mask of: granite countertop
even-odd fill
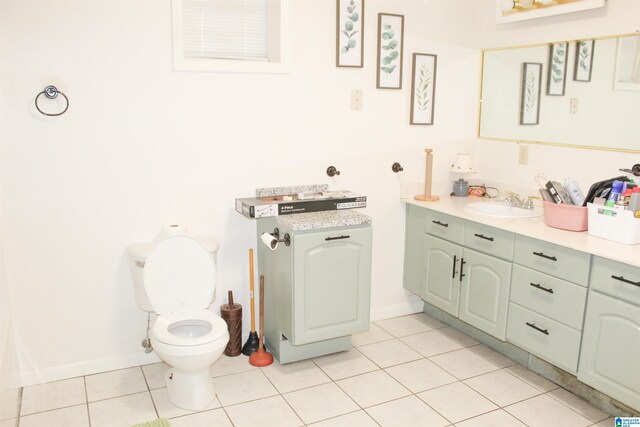
[[[368,216],[353,210],[338,210],[334,211],[325,211],[277,216],[277,223],[287,227],[292,231],[302,231],[354,226],[371,224],[372,218]]]
[[[484,201],[477,198],[453,197],[447,196],[440,196],[440,200],[435,202],[423,202],[410,198],[402,198],[403,202],[464,219],[491,226],[518,234],[534,238],[598,256],[628,264],[640,268],[639,246],[623,244],[593,236],[585,232],[575,232],[562,230],[550,227],[545,224],[543,216],[531,218],[507,219],[481,215],[464,210],[464,206],[469,203]],[[487,202],[496,201],[494,200],[487,200]]]

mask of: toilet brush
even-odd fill
[[[253,353],[257,351],[259,347],[259,341],[255,326],[255,314],[254,291],[254,272],[253,249],[249,249],[250,280],[250,299],[251,321],[251,328],[248,339],[244,345],[242,349],[242,353],[247,356],[249,356]]]
[[[260,329],[259,348],[256,352],[252,353],[249,359],[249,363],[254,366],[262,367],[271,365],[273,362],[273,356],[269,352],[265,351],[264,346],[264,277],[262,274],[260,277]]]

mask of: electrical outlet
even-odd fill
[[[570,114],[576,114],[578,111],[578,98],[571,98],[570,101]]]
[[[361,111],[362,109],[362,105],[363,91],[361,90],[352,90],[351,95],[351,110],[357,111]]]
[[[518,163],[521,165],[527,165],[528,163],[528,155],[529,145],[519,144],[519,152]]]

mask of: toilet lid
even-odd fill
[[[158,243],[147,257],[143,272],[144,287],[150,302],[156,313],[161,314],[169,313],[181,310],[204,309],[210,305],[215,289],[215,266],[212,256],[205,246],[196,239],[185,235],[166,237]]]

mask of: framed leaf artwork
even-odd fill
[[[546,94],[552,96],[564,96],[565,92],[567,65],[568,47],[568,43],[563,43],[549,44],[549,60],[547,78],[547,83]]]
[[[411,103],[410,112],[410,124],[415,125],[433,125],[434,119],[435,84],[436,80],[437,60],[437,56],[432,54],[414,53],[412,63]]]
[[[402,85],[403,42],[404,24],[404,15],[378,13],[378,44],[377,67],[377,82],[376,87],[382,89],[401,89]]]
[[[540,102],[542,63],[535,63],[525,62],[523,64],[521,94],[520,125],[535,125],[539,124],[539,120]]]
[[[589,82],[591,79],[595,42],[594,40],[576,41],[576,49],[573,80],[576,81]]]
[[[363,43],[364,39],[363,35],[364,31],[364,0],[337,0],[336,55],[336,67],[348,67],[363,68],[363,54],[364,50]]]

